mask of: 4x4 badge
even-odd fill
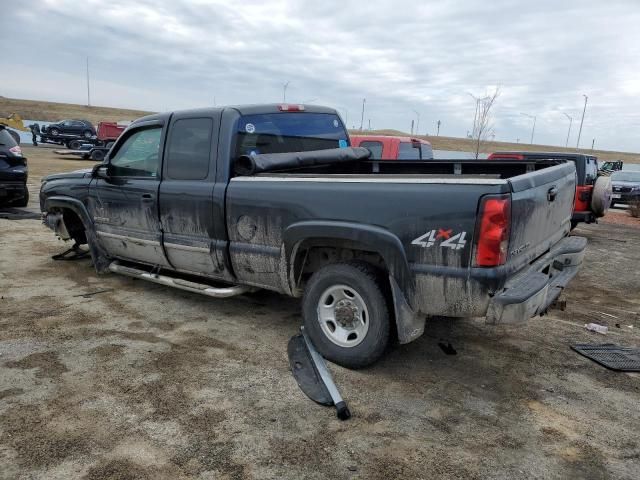
[[[440,228],[429,231],[423,235],[413,240],[410,244],[420,246],[424,248],[428,248],[431,247],[441,240],[440,246],[457,250],[462,249],[466,244],[466,232],[464,231],[453,235],[453,229],[444,229]]]

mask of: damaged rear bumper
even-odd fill
[[[553,302],[557,299],[564,288],[577,273],[583,260],[587,242],[585,237],[571,236],[564,239],[546,254],[542,256],[508,282],[504,289],[494,295],[489,304],[487,315],[487,322],[494,324],[516,323],[523,322],[536,315],[543,314]]]

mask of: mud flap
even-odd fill
[[[305,337],[303,332],[291,338],[287,347],[291,371],[300,389],[312,400],[322,405],[329,406],[336,405],[337,415],[340,420],[347,420],[351,415],[347,406],[340,395],[323,358],[315,349],[310,341]]]

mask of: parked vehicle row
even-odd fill
[[[138,119],[120,136],[103,162],[91,169],[45,177],[39,200],[46,224],[62,238],[88,245],[97,271],[119,273],[215,297],[225,297],[263,288],[302,298],[305,329],[324,357],[352,369],[369,365],[381,356],[393,336],[405,344],[423,335],[426,315],[461,317],[485,316],[492,323],[517,323],[544,312],[579,270],[587,240],[569,234],[576,180],[576,164],[562,159],[446,160],[372,160],[370,150],[353,146],[338,113],[331,108],[288,105],[255,105],[162,113]]]
[[[19,207],[23,207],[28,204],[29,196],[27,185],[28,174],[27,161],[23,155],[20,147],[4,125],[0,125],[0,205],[11,205]]]
[[[580,222],[592,223],[605,214],[610,205],[612,192],[611,181],[608,175],[599,175],[597,157],[580,153],[511,151],[513,152],[498,152],[490,154],[487,160],[502,160],[506,159],[521,160],[561,159],[573,162],[576,167],[577,180],[572,221],[572,229]]]

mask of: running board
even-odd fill
[[[112,272],[150,281],[155,283],[205,295],[216,298],[226,298],[235,296],[252,291],[257,289],[247,286],[236,285],[228,287],[213,287],[209,285],[152,273],[139,269],[122,265],[115,261],[109,265],[108,270]]]

